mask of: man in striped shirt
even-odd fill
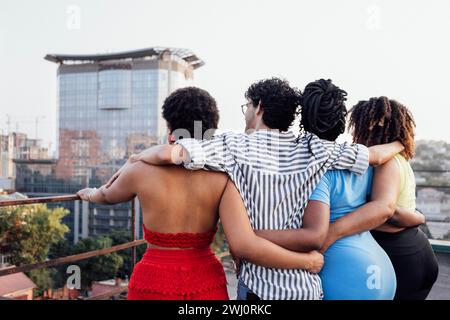
[[[151,164],[184,164],[185,168],[192,170],[204,169],[226,172],[235,184],[240,193],[249,216],[253,229],[299,229],[302,225],[302,216],[308,200],[319,181],[328,169],[350,170],[363,175],[369,164],[370,157],[372,164],[378,164],[374,158],[379,158],[378,154],[388,157],[402,150],[402,146],[398,143],[368,148],[362,145],[350,144],[338,144],[324,141],[311,134],[296,137],[289,129],[297,113],[299,93],[285,81],[274,78],[254,83],[245,94],[248,102],[245,106],[246,133],[226,133],[207,139],[179,139],[176,145],[163,145],[150,148],[140,154],[137,158]],[[322,290],[319,276],[304,270],[272,269],[242,261],[240,280],[255,294],[262,299],[322,299]]]

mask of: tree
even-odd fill
[[[81,260],[76,263],[81,268],[81,285],[83,290],[88,290],[94,280],[95,281],[110,279],[116,277],[117,272],[123,264],[123,258],[115,252],[107,255],[102,255],[85,260]],[[80,240],[73,248],[72,254],[76,254],[96,250],[108,248],[112,246],[112,239],[108,237],[102,236],[103,237],[93,238],[91,237]]]
[[[110,254],[76,262],[81,270],[82,287],[86,291],[91,285],[92,281],[101,280],[117,277],[125,279],[130,277],[132,270],[132,249],[126,249]],[[52,246],[49,255],[50,259],[72,255],[83,252],[105,248],[125,243],[131,241],[131,236],[130,231],[124,230],[116,230],[99,238],[92,237],[83,239],[74,246],[70,244],[67,240],[62,241]],[[55,287],[59,288],[64,286],[67,278],[66,272],[67,264],[55,267],[58,271],[54,278]],[[146,249],[146,245],[142,245],[137,248],[137,260],[140,260]]]
[[[73,251],[73,245],[66,239],[52,245],[49,252],[48,259],[54,259],[71,255]],[[60,288],[65,286],[67,278],[66,269],[67,271],[67,265],[58,265],[54,267],[56,271],[53,277],[53,288]]]
[[[15,265],[27,264],[45,261],[48,255],[51,246],[61,241],[69,228],[61,222],[63,217],[69,213],[67,209],[61,208],[50,209],[44,204],[35,204],[37,205],[15,206],[0,208],[0,247],[11,256],[11,263]],[[56,271],[53,269],[36,269],[28,273],[28,276],[35,282],[38,287],[35,293],[38,294],[53,286],[52,276]]]
[[[132,272],[132,248],[116,252],[123,258],[123,266],[118,269],[117,276],[123,279],[127,277],[129,278]],[[112,239],[112,244],[113,246],[121,244],[132,241],[132,237],[130,231],[124,230],[115,230],[106,235]],[[146,245],[141,245],[136,248],[136,261],[139,261],[142,257],[146,249]]]
[[[54,280],[58,272],[55,268],[41,268],[39,269],[34,269],[27,273],[29,277],[33,280],[37,287],[34,291],[34,297],[38,297],[43,295],[44,291],[50,288],[54,288],[55,284]]]

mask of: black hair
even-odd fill
[[[300,93],[297,89],[291,87],[287,81],[277,78],[271,78],[262,80],[251,85],[245,93],[245,97],[250,100],[255,108],[260,104],[264,111],[262,119],[265,125],[272,129],[277,129],[281,131],[287,131],[291,125],[298,113],[297,110],[298,110]]]
[[[185,87],[175,91],[166,98],[162,107],[162,116],[167,121],[169,129],[172,131],[179,129],[184,129],[188,131],[193,138],[194,136],[194,121],[201,121],[202,125],[202,139],[206,130],[217,129],[219,118],[219,113],[215,99],[206,91],[202,89],[194,87]]]
[[[319,138],[331,141],[335,141],[339,135],[343,133],[345,129],[347,110],[345,104],[347,92],[333,84],[331,80],[321,79],[310,83],[306,86],[300,101],[301,107],[301,113],[300,132],[310,132],[318,136]]]

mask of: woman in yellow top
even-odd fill
[[[426,222],[421,213],[411,214],[416,208],[415,193],[416,189],[414,173],[408,161],[414,156],[414,135],[415,123],[411,113],[407,108],[398,102],[384,97],[380,97],[358,102],[351,111],[350,126],[353,130],[354,141],[367,146],[376,145],[398,140],[405,146],[405,150],[394,158],[398,166],[393,166],[393,174],[399,175],[400,185],[396,211],[393,217],[371,232],[374,237],[390,258],[396,272],[397,286],[394,300],[425,300],[438,276],[438,264],[433,251],[425,234],[417,226]]]

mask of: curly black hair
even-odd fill
[[[300,131],[303,133],[310,132],[316,135],[320,138],[332,141],[336,140],[339,135],[344,133],[345,129],[347,110],[345,104],[347,93],[343,90],[333,84],[331,80],[320,79],[308,84],[305,88],[302,96],[300,100],[301,110],[301,114]]]
[[[245,93],[245,97],[251,101],[254,107],[257,107],[259,103],[264,111],[262,118],[265,125],[272,129],[277,129],[281,131],[287,131],[293,122],[298,113],[297,110],[298,110],[300,93],[296,88],[292,88],[287,81],[277,78],[271,78],[262,80],[251,85]]]
[[[217,129],[219,118],[219,113],[215,99],[205,90],[195,87],[185,87],[175,91],[166,98],[162,107],[162,116],[167,121],[169,129],[173,132],[178,129],[184,129],[188,131],[193,138],[194,136],[194,121],[201,121],[202,125],[202,139],[206,130]]]
[[[350,111],[351,113],[349,125],[349,131],[353,129],[353,138],[355,142],[369,146],[393,142],[397,140],[401,142],[405,148],[401,154],[408,160],[414,156],[414,150],[415,146],[414,139],[414,129],[416,125],[413,117],[408,108],[395,100],[391,100],[384,96],[380,97],[375,97],[371,98],[367,101],[359,101]]]

